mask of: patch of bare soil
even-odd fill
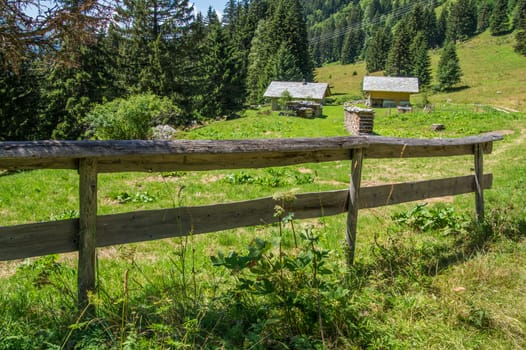
[[[327,185],[332,185],[336,186],[343,185],[347,185],[347,183],[339,181],[333,180],[319,180],[321,181],[316,181],[316,183]]]
[[[0,278],[6,278],[11,276],[15,273],[17,268],[24,260],[25,259],[21,259],[19,260],[0,262]]]
[[[520,144],[524,143],[526,139],[526,129],[522,129],[518,130],[520,134],[518,138],[514,140],[510,143],[506,143],[499,146],[499,142],[496,142],[493,147],[494,149],[493,154],[498,154],[502,153],[506,151],[510,148],[515,147]],[[496,131],[488,133],[487,134],[497,135],[501,136],[510,135],[514,133],[516,131],[510,130],[499,130],[501,131]]]
[[[306,168],[298,168],[297,171],[303,174],[312,174],[314,171],[312,169]]]
[[[201,181],[203,184],[207,184],[214,183],[221,180],[226,176],[222,174],[218,174],[220,175],[207,175],[202,177]]]
[[[512,130],[496,130],[498,131],[493,131],[482,134],[485,135],[494,135],[503,136],[512,134],[515,132]]]

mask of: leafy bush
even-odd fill
[[[299,248],[289,253],[282,250],[281,237],[278,246],[274,248],[271,242],[257,238],[248,246],[246,253],[232,252],[226,255],[221,252],[211,258],[213,266],[222,266],[230,271],[235,281],[234,286],[227,292],[225,303],[232,314],[228,316],[240,320],[233,341],[241,341],[237,346],[261,346],[265,348],[281,348],[278,344],[300,349],[321,348],[324,337],[335,337],[338,329],[347,328],[347,322],[358,321],[359,316],[355,314],[355,310],[345,310],[351,291],[342,285],[340,272],[337,266],[329,262],[329,251],[318,247],[320,236],[312,227],[307,227],[299,234],[302,239]],[[237,306],[232,305],[233,300],[238,300]]]
[[[124,191],[113,197],[114,200],[117,200],[120,204],[129,203],[148,203],[153,202],[155,201],[155,197],[154,197],[147,192],[138,192],[133,195],[131,195],[127,192]]]
[[[166,97],[162,98],[152,94],[142,94],[131,96],[127,99],[121,98],[102,104],[95,106],[87,116],[91,131],[96,139],[146,139],[150,136],[152,127],[163,124],[178,124],[178,118],[181,114],[181,110],[176,106]]]
[[[466,222],[463,218],[455,214],[453,208],[440,206],[428,208],[426,203],[418,204],[412,209],[406,213],[404,212],[393,215],[392,219],[399,224],[408,226],[420,232],[424,232],[434,230],[439,230],[445,233],[454,233],[462,230],[462,224]]]

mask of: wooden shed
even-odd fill
[[[385,107],[410,106],[410,95],[419,92],[419,87],[418,78],[412,77],[391,77],[365,76],[363,82],[363,90],[367,101],[367,105],[373,107]]]
[[[272,109],[277,110],[282,109],[281,100],[287,91],[291,99],[305,101],[311,101],[316,103],[323,104],[326,97],[330,96],[330,91],[328,83],[293,82],[272,81],[265,92],[263,97],[272,99]]]

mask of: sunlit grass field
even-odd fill
[[[344,262],[345,215],[273,225],[265,225],[210,234],[99,249],[98,277],[97,314],[87,321],[76,319],[76,254],[69,254],[1,263],[0,306],[0,349],[41,348],[242,348],[522,348],[526,346],[526,285],[525,244],[526,118],[522,113],[507,113],[471,105],[437,105],[433,113],[398,114],[388,110],[377,111],[374,130],[377,135],[401,137],[461,137],[502,130],[506,139],[495,144],[493,153],[485,156],[485,171],[494,173],[494,188],[485,192],[489,233],[474,236],[465,228],[474,216],[474,195],[466,195],[430,201],[422,213],[430,221],[444,215],[453,229],[426,232],[395,222],[393,215],[401,213],[416,221],[415,203],[360,211],[356,265],[350,271]],[[271,196],[279,192],[308,192],[348,188],[350,164],[344,161],[279,168],[194,172],[99,174],[99,215],[131,211],[217,203]],[[39,170],[0,175],[0,226],[78,217],[78,175],[75,171]],[[220,121],[179,135],[184,139],[225,139],[344,136],[342,105],[324,106],[324,118],[308,119],[281,116],[266,109],[245,111],[238,120]],[[419,159],[364,160],[362,186],[472,174],[473,157]],[[256,237],[271,243],[273,247],[261,262],[259,272],[236,272],[225,267],[214,266],[212,258],[234,251],[242,255]],[[301,281],[319,281],[312,276],[312,264],[298,271],[287,267],[285,278],[262,262],[275,262],[278,248],[294,262],[314,256],[317,252],[328,251],[323,260],[332,272],[323,276],[327,291],[294,280],[301,271]],[[262,294],[243,287],[243,279],[275,281],[277,288]],[[308,239],[315,231],[317,248],[296,247],[293,238]],[[308,305],[325,305],[310,322]],[[296,291],[295,301],[285,302],[283,290]],[[432,132],[432,123],[444,123],[446,131]],[[284,310],[295,310],[296,318],[292,321]],[[242,181],[247,178],[258,179],[254,182]]]

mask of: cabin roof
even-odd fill
[[[369,76],[365,76],[363,82],[363,91],[366,92],[374,91],[393,92],[418,93],[419,89],[418,78],[412,77],[387,77]]]
[[[330,94],[329,86],[328,83],[294,82],[272,81],[265,92],[263,97],[274,98],[281,98],[284,91],[288,91],[292,98],[297,99],[310,99],[321,100]]]

